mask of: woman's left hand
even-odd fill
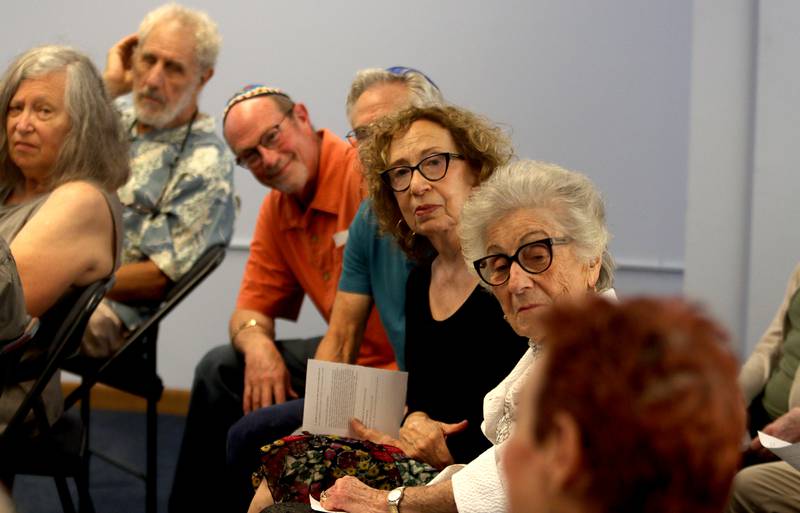
[[[400,431],[401,443],[413,449],[405,452],[411,458],[425,462],[436,468],[442,469],[455,462],[446,443],[446,437],[464,431],[468,424],[466,420],[453,424],[436,421],[423,412],[414,412],[408,416]]]
[[[409,416],[400,431],[400,439],[396,439],[385,433],[367,427],[357,419],[351,419],[350,424],[351,431],[358,437],[379,444],[389,445],[399,448],[409,457],[421,462],[427,463],[436,468],[441,469],[455,462],[446,444],[446,437],[459,432],[467,427],[467,420],[454,424],[448,424],[432,420],[425,414],[421,412],[416,412]]]
[[[387,502],[388,492],[374,489],[364,484],[356,478],[351,476],[346,476],[337,480],[333,486],[322,492],[320,503],[325,509],[336,511],[345,511],[351,513],[385,513],[387,509]]]

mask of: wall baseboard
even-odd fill
[[[93,409],[118,411],[141,412],[146,412],[146,401],[142,398],[98,383],[91,389],[91,404]],[[157,406],[158,413],[186,416],[188,410],[190,391],[182,389],[165,389]],[[79,385],[79,383],[66,382],[61,385],[65,397]]]

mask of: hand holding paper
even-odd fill
[[[306,384],[306,395],[303,418],[303,430],[314,433],[347,436],[356,435],[350,429],[350,420],[357,417],[366,426],[394,437],[398,436],[404,408],[408,373],[309,359]]]
[[[757,436],[763,447],[769,450],[796,469],[800,470],[800,443],[792,444],[763,432],[759,431]]]

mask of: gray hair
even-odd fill
[[[346,102],[346,112],[348,119],[350,119],[353,107],[361,95],[368,89],[376,84],[395,83],[407,86],[409,93],[410,106],[423,107],[443,104],[444,100],[440,91],[425,75],[418,71],[409,69],[403,73],[395,73],[382,68],[369,68],[358,71],[352,83]]]
[[[221,42],[221,37],[218,31],[217,25],[205,12],[188,8],[175,3],[167,3],[146,14],[140,25],[138,33],[139,41],[141,45],[155,26],[166,21],[176,20],[193,32],[195,40],[195,59],[201,71],[214,68],[219,53]]]
[[[51,45],[34,48],[17,57],[7,69],[0,80],[0,117],[5,125],[11,100],[24,80],[42,77],[51,73],[65,71],[66,81],[64,95],[65,107],[70,120],[70,128],[59,151],[57,159],[48,176],[47,186],[49,190],[69,181],[80,180],[89,180],[112,192],[125,183],[129,175],[128,144],[124,137],[117,113],[111,103],[99,73],[87,56],[69,47]],[[22,172],[10,157],[7,130],[0,130],[0,187],[12,187],[24,181]]]
[[[487,242],[486,238],[487,230],[493,222],[518,209],[545,209],[552,213],[553,219],[564,234],[573,238],[578,257],[588,262],[602,255],[600,274],[596,286],[599,291],[613,287],[614,263],[608,251],[610,236],[606,224],[604,203],[600,194],[590,180],[583,174],[565,169],[554,164],[529,160],[522,160],[501,167],[485,182],[474,191],[464,206],[460,220],[459,232],[463,253],[469,268],[473,269],[472,262],[486,255]]]

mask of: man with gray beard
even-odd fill
[[[109,52],[103,79],[110,97],[115,98],[132,93],[132,105],[117,100],[122,122],[130,138],[131,179],[117,192],[123,205],[124,240],[121,265],[113,288],[92,317],[84,338],[83,351],[90,356],[106,357],[121,347],[126,334],[134,329],[163,297],[168,286],[182,277],[211,245],[230,242],[235,214],[235,202],[233,190],[233,157],[224,142],[216,135],[214,119],[198,111],[198,96],[213,74],[221,40],[215,23],[204,13],[175,4],[166,4],[145,15],[137,33],[123,38]]]

